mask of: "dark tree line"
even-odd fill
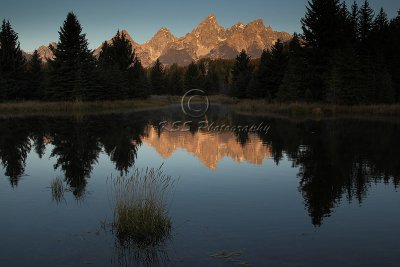
[[[206,59],[193,63],[186,67],[182,67],[175,64],[167,68],[158,59],[149,70],[143,67],[130,42],[123,32],[117,32],[110,42],[104,42],[98,58],[93,57],[93,52],[89,50],[86,35],[82,33],[82,28],[77,18],[73,13],[69,13],[59,32],[59,40],[56,46],[50,48],[54,54],[54,58],[48,62],[42,62],[37,50],[33,53],[30,60],[26,61],[18,40],[18,35],[12,28],[10,22],[3,21],[0,36],[0,101],[29,100],[72,101],[81,100],[112,100],[138,98],[146,98],[150,94],[161,94],[182,95],[186,89],[199,88],[204,88],[210,93],[228,92],[232,60],[219,60],[213,61]]]
[[[186,90],[196,88],[205,90],[210,94],[227,94],[240,98],[262,98],[271,101],[289,102],[294,101],[313,101],[346,104],[392,103],[400,101],[400,52],[396,45],[400,42],[400,11],[394,19],[389,20],[382,8],[376,15],[366,0],[360,8],[355,2],[350,8],[337,0],[311,0],[308,4],[306,14],[301,21],[303,34],[295,34],[291,42],[285,43],[278,40],[270,50],[264,50],[259,59],[252,60],[244,50],[233,60],[219,60],[202,59],[187,66],[165,66],[158,60],[148,69],[144,68],[124,33],[118,31],[111,41],[103,43],[99,57],[95,58],[89,49],[86,37],[79,22],[74,14],[70,13],[59,31],[59,41],[56,47],[51,47],[55,57],[47,63],[42,63],[36,50],[27,63],[20,48],[17,35],[8,21],[3,21],[0,33],[0,100],[68,100],[109,100],[139,98],[146,98],[149,94],[170,95],[182,95]]]
[[[303,35],[296,35],[287,45],[278,40],[271,50],[262,52],[260,63],[255,66],[250,64],[250,60],[245,51],[238,56],[232,71],[232,95],[242,98],[265,98],[278,101],[293,101],[298,100],[328,102],[342,104],[392,103],[400,101],[400,51],[396,48],[400,38],[400,10],[396,18],[389,20],[382,8],[376,16],[366,0],[360,8],[355,2],[350,8],[336,0],[313,0],[308,3],[306,16],[301,20]],[[248,76],[252,72],[252,79]]]
[[[124,99],[137,97],[146,98],[149,92],[149,84],[146,71],[142,66],[140,60],[135,56],[135,52],[124,34],[118,31],[110,43],[104,43],[98,59],[93,56],[93,52],[88,47],[88,41],[77,18],[73,13],[69,13],[59,32],[59,40],[56,46],[51,48],[55,58],[46,63],[42,62],[36,50],[30,60],[26,61],[18,41],[18,36],[8,21],[3,21],[0,36],[0,100],[49,100],[53,101],[98,100],[107,100]]]

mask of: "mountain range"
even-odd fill
[[[258,19],[250,22],[246,25],[240,22],[227,29],[219,25],[216,16],[212,14],[206,18],[191,32],[182,37],[177,37],[172,34],[169,29],[163,27],[148,41],[143,44],[137,43],[125,29],[121,31],[131,43],[136,52],[137,56],[141,59],[143,66],[148,67],[158,59],[164,64],[169,65],[176,63],[179,65],[187,65],[202,58],[221,59],[230,59],[235,58],[242,49],[246,50],[248,54],[254,58],[259,58],[263,50],[271,48],[278,39],[284,42],[288,41],[293,37],[288,33],[275,31],[269,26],[265,26],[262,19]],[[37,49],[40,57],[43,61],[47,61],[53,58],[53,54],[49,47],[51,45],[56,46],[54,42],[47,46],[42,46]],[[101,45],[94,50],[94,54],[97,58],[101,51]],[[28,56],[32,53],[27,53]]]

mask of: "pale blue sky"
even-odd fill
[[[165,1],[158,1],[150,0],[144,1],[122,0],[117,1],[95,0],[70,0],[66,1],[52,0],[2,0],[0,6],[0,19],[9,19],[19,35],[22,48],[27,51],[31,51],[43,44],[58,40],[58,30],[69,11],[74,11],[77,15],[89,40],[91,49],[95,48],[103,41],[111,37],[118,28],[127,29],[137,42],[142,43],[149,39],[163,26],[168,27],[176,36],[181,36],[190,31],[208,15],[213,12],[217,17],[220,24],[225,27],[229,27],[239,21],[245,23],[258,18],[264,19],[266,25],[271,25],[275,30],[291,32],[301,32],[300,19],[304,16],[307,0],[249,0],[245,1],[229,0],[222,0],[214,1],[208,0],[194,1],[190,0],[182,1],[173,0]],[[394,17],[400,7],[400,2],[392,0],[370,0],[371,6],[377,10],[383,5],[390,17]],[[354,1],[346,1],[350,4]],[[359,4],[364,1],[358,0]]]

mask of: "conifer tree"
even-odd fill
[[[197,64],[200,73],[198,83],[198,88],[203,89],[205,89],[207,81],[207,77],[209,73],[210,65],[210,59],[206,59],[208,58],[200,60]]]
[[[59,41],[56,48],[51,47],[55,58],[49,62],[50,72],[49,87],[47,93],[48,97],[54,100],[84,100],[93,98],[95,94],[95,74],[94,70],[95,66],[95,60],[91,52],[88,47],[88,42],[85,34],[82,33],[82,28],[77,18],[74,13],[69,13],[59,32]]]
[[[1,69],[0,70],[0,101],[3,101],[5,99],[6,89],[6,82],[4,78],[3,79],[3,75]]]
[[[328,71],[328,66],[335,50],[341,45],[344,35],[343,28],[344,22],[343,9],[338,0],[311,0],[308,4],[305,16],[301,20],[303,32],[303,38],[307,52],[307,64],[310,68],[306,70],[310,75],[308,87],[316,100],[324,100],[325,98],[327,89],[326,78]]]
[[[112,38],[112,57],[113,64],[116,64],[119,69],[123,72],[127,71],[128,68],[131,67],[134,62],[135,58],[135,53],[130,42],[126,37],[125,33],[118,30],[116,35]]]
[[[375,18],[373,23],[371,35],[371,43],[372,41],[371,47],[372,45],[371,50],[379,51],[383,51],[388,56],[385,58],[390,58],[388,57],[392,56],[386,53],[390,50],[390,44],[382,40],[387,40],[389,37],[389,21],[387,15],[383,9],[382,7],[379,12]]]
[[[204,88],[209,95],[213,94],[217,94],[219,91],[219,81],[220,79],[216,70],[210,66],[210,67],[208,70],[206,77],[205,76]]]
[[[132,77],[132,69],[134,68],[135,58],[135,53],[130,42],[126,37],[125,33],[118,30],[116,34],[112,39],[110,44],[104,42],[102,46],[102,50],[99,56],[98,62],[100,78],[103,90],[103,98],[108,99],[125,99],[129,97],[133,97],[135,95],[134,91],[135,91],[133,80],[137,79],[136,74],[139,74],[141,65],[140,61],[135,61],[138,65],[135,71],[139,71],[134,75]],[[138,79],[134,82],[139,82]]]
[[[303,32],[303,36],[306,46],[316,49],[321,50],[320,53],[325,52],[324,50],[331,48],[335,48],[339,42],[338,37],[342,30],[340,27],[342,26],[341,20],[342,18],[341,12],[342,8],[338,0],[311,0],[308,4],[305,17],[301,20]]]
[[[344,43],[350,43],[354,46],[358,41],[359,40],[358,33],[358,27],[359,11],[358,4],[355,2],[352,4],[350,9],[348,9],[345,3],[346,2],[343,2],[340,14],[340,22],[344,24],[342,25],[343,29],[343,33],[339,35],[340,41],[339,47],[340,46]]]
[[[236,58],[232,71],[232,85],[231,92],[232,96],[240,98],[246,98],[247,94],[247,89],[249,85],[252,75],[253,67],[250,63],[250,56],[248,56],[245,50],[242,50],[240,54]]]
[[[42,91],[43,83],[43,76],[42,61],[40,58],[37,50],[35,50],[29,62],[28,67],[28,77],[29,81],[27,86],[27,90],[25,95],[27,99],[34,99],[38,100],[43,98],[43,89]]]
[[[129,69],[129,84],[130,82],[129,91],[129,97],[132,98],[147,98],[148,94],[149,86],[147,78],[147,74],[141,63],[140,59],[136,56],[135,56],[133,64]]]
[[[263,51],[260,58],[260,62],[258,65],[257,69],[254,71],[251,82],[248,89],[248,96],[254,98],[264,98],[268,95],[267,93],[268,73],[270,68],[269,65],[271,61],[271,52],[268,50],[263,50]]]
[[[336,104],[343,104],[352,105],[364,102],[363,96],[364,96],[361,69],[356,53],[356,51],[350,44],[337,50],[333,58],[331,66],[330,75],[328,81],[328,100]]]
[[[9,21],[3,20],[0,31],[0,74],[2,86],[0,89],[0,99],[7,100],[14,100],[24,98],[23,94],[25,86],[24,80],[25,78],[25,73],[26,61],[24,57],[20,48],[20,44],[18,40],[18,35],[13,29]]]
[[[399,102],[400,100],[400,51],[396,45],[390,45],[386,52],[390,55],[388,60],[389,70],[391,74],[393,80],[393,84],[395,91],[396,101]],[[390,22],[390,26],[388,44],[400,44],[400,9],[397,16]]]
[[[366,46],[368,42],[372,31],[374,16],[374,12],[370,6],[368,0],[365,0],[359,11],[359,18],[358,22],[359,24],[358,28],[360,41],[364,46]]]
[[[395,102],[395,89],[393,83],[392,77],[386,68],[385,68],[378,73],[377,78],[377,83],[376,85],[379,90],[378,93],[378,101],[381,103],[387,104],[391,104]]]
[[[275,99],[277,95],[279,89],[281,85],[286,71],[288,59],[287,54],[284,50],[284,46],[282,42],[278,38],[278,41],[274,45],[271,50],[270,57],[270,61],[267,66],[265,75],[266,77],[266,86],[265,84],[266,92],[266,97],[270,99]]]
[[[373,25],[373,31],[376,32],[384,32],[388,30],[389,25],[389,21],[386,13],[382,7],[379,12],[375,18]]]
[[[184,73],[183,69],[176,64],[174,64],[169,68],[168,73],[168,87],[170,91],[169,93],[173,95],[182,95],[184,92],[183,87],[184,89],[184,82],[183,84],[184,77]]]
[[[389,72],[384,54],[384,51],[377,51],[377,54],[375,56],[373,81],[374,97],[373,103],[385,103],[389,104],[395,102],[395,89],[393,83],[392,77]]]
[[[165,82],[165,71],[163,66],[159,59],[157,59],[150,71],[150,75],[151,87],[152,93],[159,95],[165,94],[166,93]]]
[[[294,101],[299,99],[304,98],[305,88],[305,71],[306,67],[303,48],[301,46],[299,36],[295,33],[292,40],[289,44],[289,55],[288,65],[278,92],[277,96],[280,101]]]
[[[339,18],[338,20],[340,24],[341,22],[342,32],[339,32],[338,37],[342,43],[347,42],[353,38],[352,21],[352,15],[348,9],[347,5],[345,1],[343,1],[340,7],[339,12]]]
[[[361,73],[363,79],[359,82],[363,85],[363,90],[366,102],[371,103],[376,102],[376,91],[374,83],[374,60],[372,48],[373,44],[371,36],[373,28],[374,12],[370,6],[369,2],[365,0],[361,6],[359,10],[358,21],[358,37],[359,39],[357,45],[358,49],[357,53],[359,56],[359,60]]]
[[[351,13],[349,19],[349,26],[350,30],[351,38],[352,43],[355,44],[359,39],[358,31],[359,19],[359,8],[357,2],[354,1],[354,2],[351,7]]]
[[[200,79],[201,73],[198,66],[195,62],[192,62],[192,63],[188,65],[186,72],[185,71],[184,86],[185,90],[196,89],[201,89],[201,84]]]
[[[103,42],[101,47],[101,51],[99,55],[98,62],[98,66],[101,68],[106,68],[111,65],[113,65],[113,57],[114,59],[113,52],[114,52],[112,48],[111,50],[111,45],[106,42],[107,41]]]
[[[127,80],[123,72],[122,72],[117,64],[115,64],[114,57],[115,59],[114,53],[115,51],[111,44],[104,42],[102,45],[100,54],[99,54],[97,71],[98,83],[101,89],[98,95],[97,99],[103,99],[114,100],[119,98],[119,91],[127,92],[128,89]]]

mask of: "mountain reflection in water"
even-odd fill
[[[161,131],[158,125],[163,121],[186,120],[178,110],[165,110],[123,114],[80,117],[52,117],[0,118],[0,156],[4,174],[9,180],[12,187],[18,186],[21,177],[25,175],[26,159],[32,150],[41,158],[47,149],[51,149],[51,157],[57,159],[54,168],[62,171],[66,182],[75,196],[79,198],[83,196],[92,171],[101,153],[105,153],[121,175],[129,172],[138,156],[138,148],[144,144],[155,149],[166,161],[176,150],[181,149],[195,156],[203,165],[212,170],[217,169],[220,161],[227,156],[237,163],[245,162],[257,165],[271,159],[278,165],[287,158],[298,171],[298,188],[304,199],[304,203],[314,225],[321,225],[325,217],[330,216],[333,210],[342,199],[361,202],[367,197],[370,186],[375,183],[383,182],[398,188],[400,181],[400,164],[398,154],[400,150],[400,128],[398,123],[349,119],[305,120],[292,120],[267,117],[252,117],[214,108],[208,116],[207,120],[242,125],[262,122],[271,127],[267,133],[227,132],[208,133],[192,127],[188,132]]]

